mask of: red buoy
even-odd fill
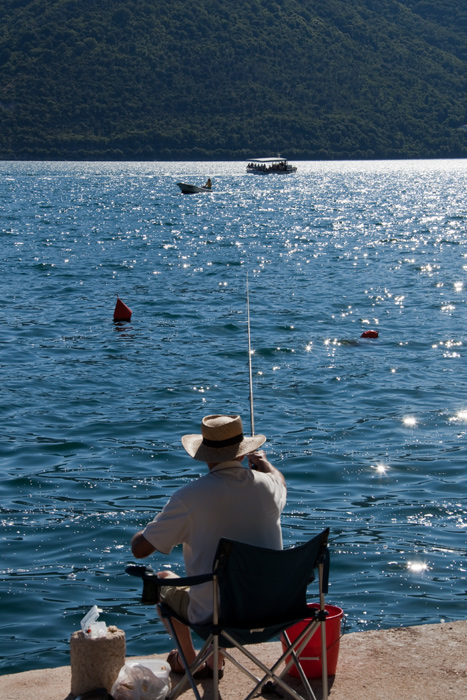
[[[132,310],[117,297],[116,307],[115,308],[113,318],[114,321],[131,321]]]
[[[363,332],[361,336],[361,338],[378,338],[378,331],[374,330],[368,330],[364,332]]]

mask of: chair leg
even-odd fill
[[[233,645],[240,652],[254,663],[256,667],[263,671],[264,675],[262,679],[258,678],[226,651],[225,654],[236,666],[253,680],[255,686],[244,700],[250,700],[261,691],[262,688],[270,681],[276,684],[295,700],[304,700],[303,696],[294,690],[282,677],[286,673],[277,674],[276,671],[290,652],[287,649],[270,669],[257,657],[251,653],[247,647],[237,643],[225,630],[223,634]],[[309,700],[317,700],[308,681],[305,679],[305,686]]]
[[[213,700],[219,700],[219,671],[218,667],[219,655],[219,635],[214,635],[213,640]]]
[[[219,673],[218,669],[219,653],[219,635],[214,633],[213,638],[213,700],[219,700]],[[219,607],[218,586],[219,584],[217,575],[214,575],[213,580],[213,623],[217,626],[219,622]]]
[[[302,642],[298,645],[298,638],[292,645],[286,631],[282,632],[289,649],[286,650],[281,658],[284,658],[285,667],[281,674],[281,678],[286,674],[294,662],[294,664],[302,683],[310,700],[316,700],[316,696],[312,689],[308,679],[305,674],[299,660],[299,656],[302,652],[310,639],[317,630],[315,626],[319,623],[315,623],[311,627],[309,631],[304,637]],[[285,658],[289,652],[290,648],[290,659],[285,663]]]
[[[207,656],[207,651],[211,643],[212,637],[206,641],[196,658],[194,663],[189,667],[173,624],[171,618],[166,618],[170,633],[175,643],[185,669],[185,673],[180,680],[168,694],[167,700],[175,700],[184,690],[188,682],[195,696],[196,700],[202,700],[195,681],[193,675],[203,664]]]
[[[324,617],[320,624],[321,630],[321,644],[322,678],[322,684],[323,700],[328,700],[328,684],[327,661],[326,623],[326,618]],[[324,565],[321,561],[318,566],[320,599],[320,611],[322,615],[325,613],[325,600],[323,591],[324,571]]]

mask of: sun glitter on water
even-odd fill
[[[424,572],[429,570],[429,569],[428,565],[424,562],[420,561],[408,561],[407,564],[407,569],[413,573],[424,573]]]
[[[377,474],[382,475],[386,475],[389,468],[387,465],[381,464],[377,464],[375,465],[371,465],[372,469],[374,469]]]
[[[461,410],[454,416],[450,418],[450,422],[467,422],[467,410]]]

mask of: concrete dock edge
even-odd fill
[[[437,700],[441,698],[454,698],[462,700],[467,697],[467,620],[346,634],[341,638],[339,658],[336,675],[330,679],[330,700],[351,700],[361,697],[367,700]],[[59,668],[35,670],[17,674],[0,676],[0,699],[5,700],[23,700],[28,697],[33,697],[37,700],[72,700],[71,689],[71,670],[69,666]],[[228,664],[221,685],[222,700],[238,700],[246,695],[250,686],[250,681],[232,665]],[[280,642],[273,642],[256,648],[265,663],[278,658],[281,652]],[[211,700],[210,688],[212,681],[201,681],[203,700]],[[187,700],[194,697],[190,689],[180,697]],[[319,700],[321,696],[319,683],[312,682]],[[152,658],[166,658],[163,654]]]

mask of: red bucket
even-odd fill
[[[334,675],[336,671],[341,633],[341,623],[343,616],[343,610],[338,607],[330,605],[325,605],[325,608],[328,613],[325,624],[326,634],[327,660],[327,671],[329,676]],[[321,627],[319,626],[299,656],[299,661],[305,675],[308,679],[322,678],[321,643]],[[297,623],[291,627],[287,629],[288,638],[293,642],[308,623],[311,620],[307,619]],[[295,664],[293,664],[287,673],[292,676],[299,677],[299,673]],[[309,608],[319,609],[319,603],[308,604]],[[286,647],[283,641],[283,649],[285,652]]]

